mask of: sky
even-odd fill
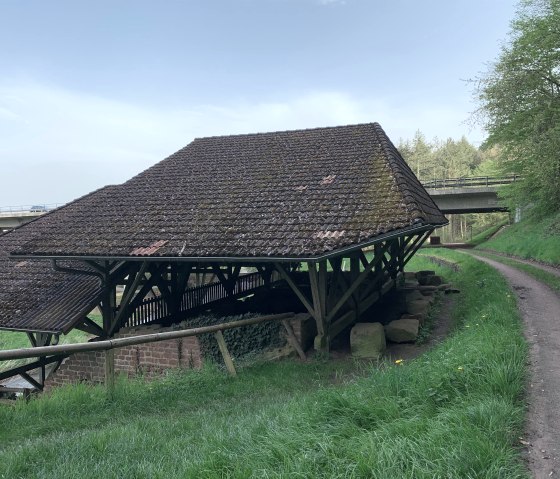
[[[394,143],[412,138],[419,129],[429,139],[466,138],[477,146],[486,137],[482,128],[468,120],[477,107],[469,79],[475,79],[496,59],[506,39],[517,6],[514,0],[94,0],[0,0],[0,207],[64,203],[105,185],[121,183],[181,148],[197,137],[342,125],[378,121]]]

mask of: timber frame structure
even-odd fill
[[[25,286],[0,295],[0,329],[26,331],[33,346],[47,346],[72,329],[79,329],[102,339],[111,338],[122,328],[147,324],[171,325],[218,304],[234,301],[266,288],[288,287],[316,323],[315,349],[328,351],[334,337],[353,324],[384,294],[395,287],[408,261],[436,227],[448,223],[377,123],[363,125],[195,140],[191,145],[122,185],[103,188],[0,237],[0,274]],[[13,370],[39,390],[43,387],[47,366],[60,364],[66,355],[44,357]],[[160,195],[174,199],[163,206],[146,193],[156,184],[161,185]],[[24,299],[37,290],[38,277],[44,279],[39,296],[43,300],[24,308]],[[101,325],[87,316],[97,306],[102,313]],[[113,351],[106,351],[106,369],[114,368]],[[212,200],[191,196],[207,190],[214,191]],[[212,277],[215,281],[201,282],[200,277]],[[10,372],[0,372],[0,380],[8,377]],[[231,176],[239,169],[244,176]]]

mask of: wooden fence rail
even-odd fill
[[[294,312],[257,317],[225,323],[181,330],[156,333],[120,338],[82,343],[67,344],[51,346],[34,347],[0,351],[0,361],[7,360],[33,358],[44,357],[54,355],[66,355],[90,351],[105,351],[122,347],[193,336],[227,330],[256,324],[268,321],[286,320],[295,316]]]

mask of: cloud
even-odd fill
[[[340,5],[344,5],[348,2],[345,0],[317,0],[317,2],[318,4],[324,6],[329,5],[333,5],[337,4]]]
[[[371,97],[361,98],[339,91],[314,91],[280,101],[238,102],[225,105],[191,105],[173,109],[155,109],[33,83],[13,85],[0,84],[0,163],[9,181],[0,188],[0,205],[65,202],[99,187],[124,181],[182,147],[196,137],[329,126],[378,121],[395,142],[400,138],[411,138],[419,128],[429,137],[459,137],[463,133],[462,114],[445,106],[409,105]]]

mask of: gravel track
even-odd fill
[[[479,256],[471,251],[464,251],[498,270],[506,279],[517,296],[517,303],[525,325],[525,335],[530,347],[530,377],[527,386],[527,395],[528,411],[525,436],[521,442],[526,448],[526,455],[529,468],[536,479],[560,477],[560,298],[555,292],[526,273],[494,260]],[[543,266],[529,262],[535,267]]]

